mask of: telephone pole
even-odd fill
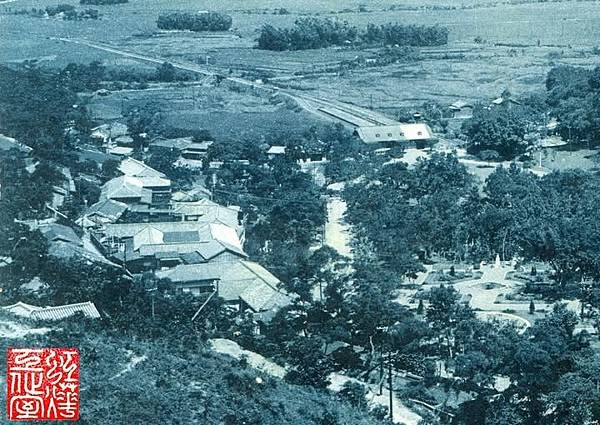
[[[392,366],[391,351],[388,351],[388,373],[389,395],[389,411],[390,421],[393,422],[393,387]]]

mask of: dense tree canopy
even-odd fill
[[[526,125],[520,114],[510,108],[500,107],[496,107],[489,109],[480,107],[475,110],[473,118],[465,122],[462,129],[468,138],[467,145],[468,152],[477,155],[481,156],[485,159],[511,159],[520,154],[524,153],[527,147],[527,144],[524,139],[526,129]]]
[[[158,28],[168,30],[188,30],[197,32],[206,31],[226,31],[230,29],[232,25],[232,20],[231,16],[224,14],[215,12],[199,13],[195,13],[174,12],[158,16],[157,23]]]
[[[430,46],[446,44],[448,39],[448,29],[440,26],[422,26],[394,24],[374,25],[369,25],[365,31],[350,25],[347,21],[342,22],[330,19],[302,18],[295,21],[294,26],[290,28],[278,28],[266,23],[262,28],[258,41],[258,49],[281,51],[286,50],[298,50],[315,49],[333,46],[339,46],[348,43],[363,42],[369,45],[417,46]]]
[[[74,123],[76,128],[86,128],[89,124],[86,109],[80,105],[76,92],[67,84],[63,84],[66,74],[61,75],[47,74],[34,67],[19,70],[15,70],[5,67],[0,67],[0,131],[34,148],[40,145],[49,144],[48,149],[41,149],[36,153],[40,154],[46,152],[48,156],[55,158],[62,158],[66,142],[65,129],[69,127]]]
[[[546,81],[546,86],[548,94],[548,103],[551,108],[551,112],[558,120],[560,133],[564,138],[581,142],[585,141],[595,144],[600,141],[600,67],[590,70],[583,68],[568,66],[559,66],[552,69],[548,74]]]

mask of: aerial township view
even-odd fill
[[[319,424],[591,425],[600,423],[600,0],[0,0],[0,352],[9,366],[0,370],[5,419],[77,419],[83,424]],[[16,381],[19,348],[30,354],[51,347],[78,351],[79,385],[51,395]],[[41,411],[21,398],[37,393]]]

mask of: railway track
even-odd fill
[[[225,69],[214,70],[195,64],[169,60],[162,58],[153,57],[116,48],[104,43],[79,39],[61,38],[55,38],[51,39],[66,43],[70,43],[108,52],[117,55],[148,63],[161,64],[165,62],[171,63],[175,68],[200,74],[209,77],[220,77],[236,84],[273,93],[280,93],[293,99],[301,107],[311,113],[329,117],[357,127],[362,126],[395,125],[400,123],[373,111],[338,101],[324,99],[300,93],[290,89],[281,88],[268,84],[257,82],[243,78],[224,75]]]

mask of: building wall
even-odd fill
[[[216,281],[205,281],[196,281],[176,284],[176,291],[180,293],[190,293],[194,295],[200,295],[210,293],[215,290],[217,285]]]

